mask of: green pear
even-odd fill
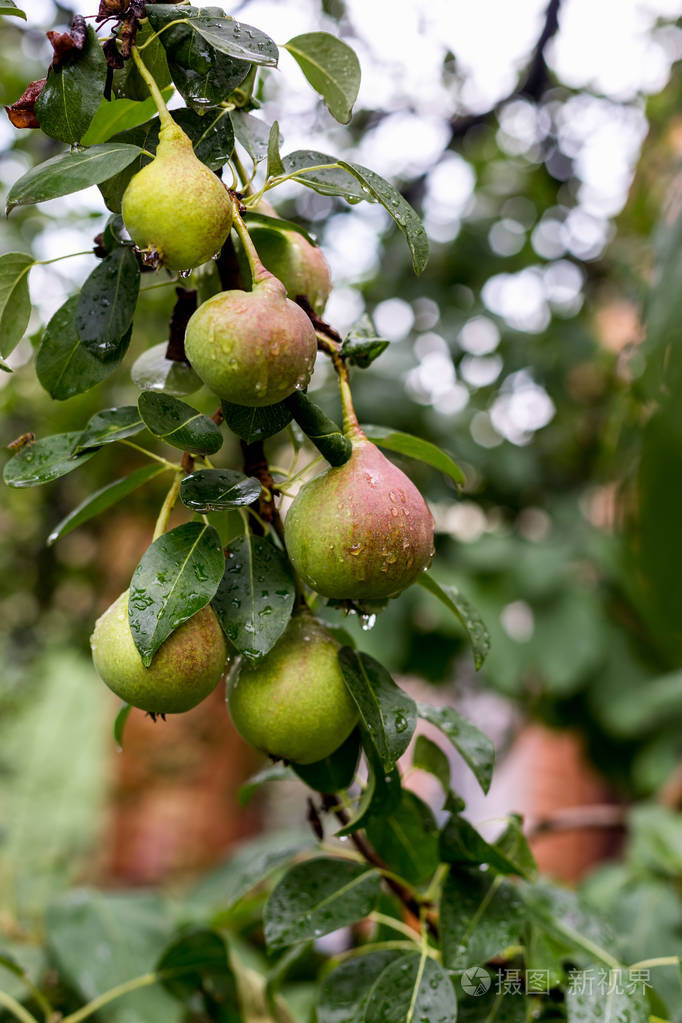
[[[210,389],[222,399],[245,406],[258,407],[277,403],[308,384],[316,358],[317,346],[315,331],[308,317],[298,305],[288,299],[284,285],[263,268],[251,291],[232,290],[219,293],[203,303],[190,319],[185,333],[185,351],[192,368]]]
[[[307,483],[301,488],[288,511],[285,524],[285,537],[288,554],[299,576],[318,593],[331,598],[361,601],[383,599],[397,595],[413,582],[430,563],[434,552],[434,526],[431,514],[422,496],[407,476],[385,457],[359,429],[354,432],[351,458],[343,465],[328,470]]]
[[[294,614],[285,631],[273,648],[262,660],[252,663],[243,660],[230,677],[228,692],[229,708],[235,727],[248,742],[270,756],[301,764],[310,764],[328,757],[347,739],[358,721],[357,709],[347,691],[337,657],[339,645],[306,608]]]
[[[124,591],[97,621],[91,639],[91,650],[96,671],[109,688],[124,701],[147,712],[160,714],[184,712],[194,707],[212,692],[225,671],[228,652],[225,638],[213,609],[209,606],[202,609],[175,630],[164,642],[154,656],[149,668],[144,666],[133,639],[128,619],[128,591]]]
[[[171,121],[162,125],[155,158],[131,178],[122,198],[122,214],[125,225],[134,243],[142,250],[156,250],[164,266],[177,271],[195,268],[211,259],[223,246],[231,229],[233,209],[227,190],[218,177],[195,156],[191,141],[179,125]]]

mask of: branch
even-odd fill
[[[243,456],[243,465],[245,475],[257,478],[260,482],[262,487],[271,495],[275,489],[275,484],[271,474],[265,453],[263,441],[259,441],[249,444],[242,440],[241,445]],[[260,497],[250,506],[258,515],[261,520],[271,525],[284,544],[284,527],[281,517],[272,497],[268,499],[262,491]],[[251,524],[252,531],[258,535],[262,530],[257,520]]]
[[[175,288],[177,298],[171,315],[169,327],[169,338],[165,356],[169,360],[187,363],[184,344],[187,325],[191,317],[197,308],[197,291],[180,287]]]
[[[628,811],[628,807],[614,804],[595,804],[593,805],[561,808],[545,816],[530,820],[524,829],[526,837],[531,840],[546,834],[577,830],[611,828],[622,828],[625,824]]]

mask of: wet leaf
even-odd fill
[[[191,27],[205,39],[214,49],[231,57],[251,63],[266,66],[276,66],[279,54],[277,46],[272,39],[260,30],[232,19],[208,17],[201,15],[191,20]]]
[[[343,167],[336,158],[315,150],[298,150],[283,156],[282,161],[286,174],[296,174],[298,181],[323,195],[340,196],[351,202],[359,202],[372,198],[367,190],[363,190],[356,177]],[[333,165],[325,170],[308,171],[305,169],[323,165]]]
[[[78,300],[76,316],[76,326],[81,343],[88,353],[102,361],[107,361],[120,348],[120,341],[131,326],[139,292],[141,272],[133,249],[127,246],[117,246],[96,267],[83,284]]]
[[[135,435],[145,428],[136,406],[123,406],[99,412],[92,416],[74,448],[74,454],[91,447],[98,447],[104,444],[113,443],[127,437]]]
[[[334,36],[324,32],[311,32],[294,37],[285,44],[285,48],[295,59],[312,87],[320,94],[333,117],[343,125],[349,122],[360,84],[361,72],[359,61],[354,51],[346,43]]]
[[[368,774],[366,783],[351,819],[336,833],[338,837],[346,836],[366,826],[374,818],[388,815],[400,802],[402,791],[400,774],[397,767],[386,773],[368,739],[365,745]]]
[[[377,335],[376,329],[369,315],[365,314],[351,327],[342,344],[341,353],[347,364],[367,369],[386,349],[391,344],[388,340]]]
[[[142,557],[131,579],[128,607],[128,617],[134,641],[145,666],[149,666],[155,653],[166,638],[180,625],[208,604],[213,597],[223,574],[224,559],[219,536],[214,528],[198,522],[190,522],[176,527],[155,540]]]
[[[334,793],[349,787],[354,779],[359,760],[361,748],[359,732],[355,730],[349,737],[336,751],[323,760],[307,765],[292,764],[293,770],[304,783],[316,791],[326,793]]]
[[[369,424],[363,425],[363,429],[369,439],[382,448],[417,459],[441,471],[459,485],[463,485],[466,481],[464,474],[448,454],[433,444],[420,438],[384,427]]]
[[[466,632],[473,650],[475,667],[478,671],[483,664],[490,648],[490,637],[486,626],[479,614],[473,606],[461,592],[454,585],[441,585],[428,573],[424,572],[417,578],[417,583],[433,595],[451,611],[456,615]]]
[[[79,295],[70,298],[53,316],[46,327],[36,361],[36,374],[40,383],[51,396],[58,400],[64,400],[85,391],[99,383],[117,368],[126,353],[131,338],[131,327],[120,340],[117,347],[111,349],[106,359],[97,358],[88,351],[81,342],[76,323]]]
[[[365,954],[352,957],[325,976],[320,986],[316,1012],[317,1023],[359,1023],[364,1017],[364,1011],[370,991],[377,978],[388,965],[402,957],[403,953],[395,950],[383,949],[373,950],[370,944]]]
[[[7,198],[7,213],[16,206],[34,204],[75,192],[104,181],[121,171],[140,156],[140,146],[110,142],[81,151],[60,154],[33,168],[13,184]]]
[[[265,939],[269,948],[273,950],[299,942],[316,938],[366,917],[374,908],[380,893],[380,877],[379,872],[363,864],[333,857],[319,857],[294,866],[285,875],[272,892],[264,910]]]
[[[147,428],[155,435],[174,447],[194,452],[212,454],[219,450],[223,442],[221,430],[210,417],[199,412],[191,406],[170,395],[147,390],[142,392],[137,402],[140,414]]]
[[[449,969],[463,969],[486,962],[512,945],[520,943],[521,934],[527,915],[513,884],[501,876],[479,870],[461,869],[451,871],[444,885],[440,905],[440,926],[444,965]]]
[[[283,402],[290,411],[294,419],[319,451],[332,466],[339,466],[348,461],[352,452],[351,440],[345,436],[339,426],[327,416],[325,412],[305,394],[301,391],[296,391]]]
[[[471,769],[484,792],[487,792],[490,786],[495,760],[495,749],[491,740],[475,726],[451,707],[432,707],[423,703],[418,703],[419,716],[439,728],[461,755]]]
[[[391,963],[382,971],[372,988],[364,1012],[363,1023],[404,1023],[408,1021],[437,1021],[441,1023],[455,1023],[457,1015],[457,1000],[451,980],[445,970],[432,958],[416,953],[410,953]]]
[[[232,432],[248,443],[266,439],[284,429],[292,421],[292,413],[284,402],[260,408],[240,406],[223,400],[221,404],[226,424]]]
[[[626,969],[610,971],[608,979],[603,984],[595,983],[594,971],[587,971],[582,985],[579,976],[575,977],[566,997],[567,1023],[593,1023],[597,1020],[601,1023],[648,1023],[651,1019],[646,996],[643,990],[644,985],[641,980],[631,979]]]
[[[438,825],[429,807],[411,791],[403,790],[399,804],[387,815],[376,815],[367,823],[366,831],[369,841],[392,871],[413,885],[422,885],[430,879],[439,865]]]
[[[167,342],[163,342],[143,352],[132,365],[131,376],[134,383],[142,390],[160,391],[175,396],[184,396],[200,389],[202,382],[188,363],[166,359]]]
[[[247,477],[236,471],[225,469],[201,469],[182,479],[180,498],[185,505],[195,511],[206,512],[222,510],[251,504],[259,497],[262,489],[260,481],[253,477]]]
[[[213,600],[213,607],[228,639],[249,660],[255,661],[266,655],[283,633],[289,621],[295,600],[295,585],[290,565],[285,555],[267,539],[248,534],[230,543],[226,553],[223,577]]]
[[[440,855],[443,862],[466,865],[481,865],[486,864],[495,872],[504,875],[518,875],[524,878],[536,872],[529,868],[526,856],[516,857],[513,850],[509,851],[487,842],[471,823],[457,813],[453,813],[443,828],[440,838]]]
[[[139,101],[123,98],[110,101],[102,99],[85,135],[82,139],[82,145],[90,146],[106,142],[118,133],[132,129],[153,119],[156,113],[156,107],[152,98],[148,97],[143,101]],[[173,88],[165,88],[162,93],[167,101],[173,93]],[[177,118],[178,110],[173,114]]]
[[[84,48],[71,50],[56,66],[50,66],[44,88],[36,100],[34,109],[42,131],[52,138],[71,144],[78,142],[85,134],[97,110],[103,94],[107,71],[106,59],[93,27],[88,25]]]
[[[73,455],[73,448],[80,434],[76,432],[57,434],[34,441],[21,449],[5,464],[3,475],[4,482],[10,486],[19,488],[46,484],[76,469],[87,461],[96,453],[95,449],[77,455]]]
[[[378,662],[367,654],[358,652],[348,647],[342,647],[338,655],[346,686],[358,709],[362,725],[369,737],[385,770],[389,772],[408,747],[416,725],[417,715],[416,704],[393,680],[387,670]]]
[[[113,481],[88,497],[54,527],[49,536],[47,541],[48,547],[81,525],[112,506],[150,480],[166,471],[163,467],[156,465],[147,465],[139,468],[126,477]]]
[[[450,763],[447,756],[437,744],[424,735],[419,735],[416,740],[413,757],[413,767],[421,769],[430,773],[437,778],[447,797],[450,791]]]
[[[230,962],[224,938],[215,931],[203,928],[176,937],[162,954],[156,965],[163,987],[172,995],[189,1008],[195,1008],[198,996],[203,1002],[206,1013],[210,1016],[212,1007],[220,1005],[220,1023],[244,1023],[240,1010],[236,981]]]
[[[133,708],[127,703],[123,702],[114,720],[113,731],[113,737],[119,749],[122,750],[123,746],[123,733],[129,716]]]
[[[237,110],[230,113],[236,137],[251,158],[254,163],[259,163],[267,157],[271,126],[251,114]]]
[[[268,139],[267,158],[266,178],[269,179],[284,173],[279,147],[280,133],[278,121],[274,121],[271,127]]]
[[[30,318],[31,308],[28,284],[28,274],[35,261],[28,254],[9,252],[0,257],[0,354],[7,357],[23,337]]]
[[[263,785],[273,781],[292,780],[292,771],[290,767],[282,763],[276,763],[274,764],[269,764],[248,779],[239,789],[238,796],[240,806],[246,806],[250,801],[253,796]]]

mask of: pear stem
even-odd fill
[[[252,281],[252,286],[273,278],[273,275],[266,269],[262,263],[246,226],[239,212],[239,201],[233,197],[234,216],[233,224],[245,252],[251,273]]]
[[[175,123],[168,110],[164,97],[159,89],[155,80],[144,63],[140,55],[136,46],[132,46],[132,56],[140,75],[145,82],[153,99],[158,111],[162,127],[166,127]]]
[[[344,434],[353,441],[363,440],[365,435],[360,426],[354,408],[351,393],[348,368],[340,352],[340,346],[320,330],[316,330],[319,347],[330,356],[334,369],[337,375],[342,408]]]
[[[160,510],[155,526],[153,537],[153,543],[165,532],[171,512],[177,500],[184,473],[182,471],[177,473]]]

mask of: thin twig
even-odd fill
[[[591,805],[560,808],[545,816],[529,820],[524,829],[526,837],[531,840],[543,835],[560,832],[590,829],[613,828],[622,828],[625,824],[629,807],[613,804],[595,804]]]

